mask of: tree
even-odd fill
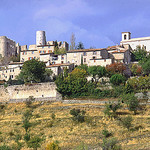
[[[76,48],[75,43],[76,37],[75,39],[75,34],[73,32],[70,39],[70,44],[71,42],[70,46],[70,50],[74,50]]]
[[[82,42],[79,42],[77,46],[77,49],[84,49],[84,46]]]
[[[113,85],[119,85],[125,82],[125,77],[120,74],[115,74],[111,76],[110,81]]]
[[[45,70],[46,66],[45,63],[35,59],[31,59],[33,60],[29,60],[25,62],[24,63],[21,71],[17,78],[24,81],[25,82],[39,82],[44,81],[45,77]]]
[[[141,47],[139,44],[133,52],[132,52],[136,61],[140,61],[144,58],[146,57],[147,53],[147,52],[144,46],[141,48]]]
[[[54,72],[50,69],[45,69],[45,79],[46,81],[50,81],[53,73]]]
[[[123,74],[123,73],[126,69],[126,68],[125,64],[121,63],[114,63],[106,66],[106,71],[107,69],[108,73],[112,74],[119,73]]]
[[[63,77],[65,76],[62,74],[57,77],[55,83],[56,83],[58,92],[59,92],[64,96],[78,97],[79,96],[86,92],[87,92],[87,78],[86,80],[87,72],[85,70],[76,68],[70,73],[69,73],[67,77]]]
[[[61,48],[55,47],[54,50],[54,54],[58,55],[65,54],[66,54],[66,49],[65,48]]]
[[[93,78],[95,83],[96,83],[97,86],[97,84],[99,79],[104,76],[106,75],[106,71],[105,67],[99,66],[91,66],[88,68],[88,72],[91,76],[92,75]]]
[[[145,74],[150,74],[150,59],[146,61],[142,66],[143,70]]]

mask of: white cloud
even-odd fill
[[[56,4],[58,3],[47,3],[47,5],[41,6],[41,8],[39,7],[34,16],[35,19],[46,19],[50,17],[63,18],[68,19],[81,16],[87,16],[96,14],[97,11],[88,5],[88,3],[87,3],[83,0],[63,0],[63,2]]]

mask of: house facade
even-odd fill
[[[94,65],[99,65],[104,66],[108,65],[106,64],[112,61],[107,59],[109,59],[109,55],[106,49],[81,49],[79,50],[71,50],[67,52],[67,62],[70,63],[74,63],[76,65],[80,65],[81,63],[86,64],[89,66]],[[107,60],[107,63],[106,62]]]

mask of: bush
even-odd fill
[[[136,98],[134,93],[130,93],[132,94],[126,94],[122,96],[122,101],[126,103],[129,110],[134,112],[135,115],[136,113],[136,112],[139,107],[139,102],[137,98],[137,96]]]
[[[27,134],[29,128],[31,127],[31,123],[28,121],[31,119],[32,115],[32,111],[30,110],[26,110],[26,111],[23,115],[23,125],[22,126],[25,130]]]
[[[72,150],[89,150],[88,146],[86,144],[82,143],[79,145],[74,149]]]
[[[32,104],[33,101],[34,103],[35,99],[33,96],[29,96],[28,100],[27,98],[25,102],[25,103],[28,108],[30,108]]]
[[[138,91],[145,91],[149,89],[150,89],[150,76],[144,76],[146,77],[141,76],[140,77],[136,77],[128,79],[125,85],[125,89],[127,92],[125,93],[129,93],[131,91],[137,92]]]
[[[1,145],[3,146],[0,146],[0,150],[12,150],[9,146],[5,145]]]
[[[121,146],[116,144],[119,142],[115,139],[117,138],[112,138],[110,139],[103,139],[103,143],[102,146],[103,150],[121,150]]]
[[[72,118],[73,121],[81,122],[81,123],[85,121],[85,113],[86,113],[83,109],[82,111],[79,109],[75,109],[75,108],[71,110],[70,109],[70,113],[73,117]]]
[[[128,117],[125,117],[121,119],[123,126],[129,130],[132,125],[132,120],[133,120],[131,116],[126,116]]]
[[[116,111],[120,108],[122,107],[120,102],[114,103],[112,103],[108,102],[110,103],[105,105],[104,114],[108,116],[109,117],[115,117],[116,115]],[[111,111],[112,111],[112,112],[111,113]]]
[[[58,144],[57,142],[52,142],[48,144],[47,143],[46,150],[61,150],[61,149]]]
[[[102,130],[102,133],[104,136],[106,138],[112,135],[111,134],[107,129],[103,129],[105,130]]]
[[[142,66],[143,69],[145,74],[150,74],[150,59],[146,61]]]
[[[125,82],[125,77],[120,74],[115,74],[111,76],[110,81],[113,85],[119,85]]]
[[[52,119],[54,120],[56,117],[55,113],[52,113],[51,116]]]
[[[34,137],[33,138],[29,140],[27,144],[28,144],[28,147],[33,148],[36,150],[37,150],[38,147],[41,147],[40,144],[42,141],[42,139],[40,137],[36,136]]]
[[[24,135],[24,139],[27,143],[30,139],[30,134],[28,133],[27,133]]]

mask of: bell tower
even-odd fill
[[[131,33],[129,32],[122,32],[122,41],[129,40],[131,39]]]

